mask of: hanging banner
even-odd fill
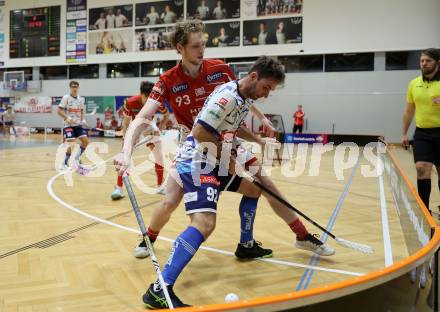
[[[82,63],[86,62],[87,40],[87,0],[67,0],[67,7],[66,30],[66,63]]]
[[[17,113],[52,113],[52,98],[48,96],[25,96],[23,97],[16,97],[16,102],[14,108]]]

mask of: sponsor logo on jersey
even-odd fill
[[[221,98],[219,101],[220,104],[224,106],[225,105],[229,102],[228,101],[226,98]]]
[[[200,176],[200,180],[201,184],[212,184],[218,186],[220,185],[220,181],[214,176]]]
[[[225,107],[222,105],[218,103],[214,103],[214,104],[223,110],[225,110]]]
[[[188,89],[189,87],[188,83],[184,83],[182,84],[176,85],[171,88],[172,92],[175,94],[181,92],[182,92]]]
[[[189,192],[184,194],[184,203],[186,203],[196,201],[198,200],[198,193],[196,192]]]
[[[223,74],[222,72],[215,72],[215,73],[207,75],[206,78],[207,82],[209,83],[213,82],[222,78]]]
[[[204,87],[199,87],[201,88],[196,88],[195,91],[195,95],[198,96],[203,96],[205,94],[205,90]]]
[[[216,112],[212,110],[208,110],[208,114],[212,116],[213,118],[218,120],[220,119],[220,115]]]

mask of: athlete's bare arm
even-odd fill
[[[259,108],[254,105],[256,104],[252,104],[250,107],[250,111],[255,114],[262,124],[272,132],[276,132],[276,131],[271,122],[259,109]]]
[[[63,118],[63,120],[66,120],[67,119],[67,115],[64,109],[59,107],[58,108],[57,112],[59,116]]]
[[[131,117],[126,115],[124,111],[124,113],[122,123],[122,136],[125,137],[125,135],[129,126],[129,125],[131,121]]]
[[[123,174],[129,165],[134,145],[138,140],[141,134],[148,126],[153,124],[152,118],[159,107],[160,103],[159,102],[148,99],[146,103],[136,117],[130,124],[125,134],[123,147],[122,154],[124,155],[119,155],[114,159],[114,163],[117,171],[121,174]]]
[[[404,147],[407,147],[409,144],[409,142],[407,134],[408,129],[414,117],[415,111],[415,104],[413,103],[407,103],[407,106],[404,113],[403,118],[402,129],[402,133],[401,142]]]
[[[247,141],[251,142],[255,142],[261,144],[265,144],[265,140],[262,139],[262,138],[255,135],[248,129],[245,127],[243,126],[238,130],[237,135],[237,136]]]

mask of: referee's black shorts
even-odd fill
[[[440,166],[440,128],[419,128],[417,127],[414,134],[413,143],[413,153],[415,162],[423,161],[432,163],[437,166]]]

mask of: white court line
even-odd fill
[[[47,186],[47,190],[50,196],[56,201],[64,207],[81,215],[92,220],[130,232],[135,233],[141,235],[140,230],[124,226],[98,217],[83,211],[71,205],[64,201],[54,193],[53,188],[53,184],[55,180],[67,172],[60,172],[54,176],[48,181]],[[354,276],[361,276],[365,274],[365,273],[347,271],[327,268],[316,266],[305,265],[303,264],[273,259],[257,259],[260,261],[276,264],[302,268],[306,268],[315,270]],[[214,248],[202,246],[201,245],[200,249],[234,257],[234,253]],[[158,236],[159,239],[170,242],[174,242],[174,240],[162,236]],[[105,160],[102,164],[112,159],[110,158]]]
[[[384,249],[385,263],[385,267],[393,265],[393,258],[391,241],[389,229],[389,222],[387,212],[387,206],[385,196],[383,176],[383,172],[380,174],[380,168],[379,163],[382,163],[382,159],[380,154],[378,151],[378,163],[376,167],[379,180],[380,199],[381,209],[381,217],[383,233]]]

